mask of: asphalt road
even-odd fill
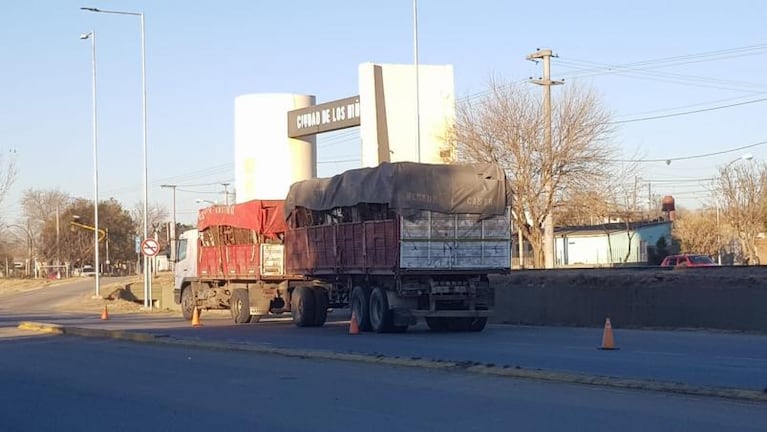
[[[87,431],[200,431],[204,430],[347,431],[432,431],[585,430],[592,431],[763,431],[767,416],[763,405],[714,399],[497,378],[460,373],[327,361],[315,361],[244,353],[155,346],[61,336],[38,336],[0,339],[0,431],[68,430]]]
[[[177,314],[113,314],[111,321],[100,321],[96,312],[92,314],[60,314],[52,307],[67,296],[82,295],[84,289],[92,289],[92,283],[84,282],[63,287],[56,287],[25,293],[10,299],[0,299],[0,327],[12,327],[22,320],[44,321],[88,327],[115,329],[135,329],[178,338],[265,345],[277,347],[359,353],[456,361],[470,361],[530,369],[571,372],[593,375],[678,382],[694,385],[763,390],[767,387],[767,336],[696,331],[651,331],[615,329],[616,341],[621,350],[608,352],[595,349],[601,342],[601,329],[492,325],[481,333],[431,333],[422,325],[402,334],[364,334],[353,336],[347,334],[348,311],[336,311],[331,316],[332,320],[323,328],[296,328],[288,320],[267,320],[257,324],[233,326],[226,311],[206,312],[202,314],[203,328],[193,328]]]

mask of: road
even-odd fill
[[[0,431],[61,430],[96,431],[162,430],[193,431],[209,430],[342,431],[348,430],[387,431],[413,430],[430,431],[586,430],[591,431],[763,431],[767,416],[763,405],[714,399],[495,378],[457,372],[445,372],[341,362],[315,361],[244,353],[155,346],[61,336],[38,336],[0,340]]]
[[[91,314],[61,314],[48,307],[90,287],[80,283],[65,287],[57,287],[25,293],[11,299],[0,299],[0,327],[11,327],[23,320],[45,321],[79,326],[112,329],[134,329],[177,338],[264,345],[274,347],[292,348],[457,361],[470,361],[496,365],[593,375],[677,382],[700,386],[728,387],[761,391],[767,388],[767,335],[695,331],[650,331],[614,329],[619,351],[605,352],[596,349],[601,340],[601,329],[583,328],[534,327],[496,325],[490,326],[482,333],[433,333],[420,326],[405,334],[380,335],[376,334],[347,335],[348,311],[337,311],[331,314],[332,321],[323,328],[296,328],[287,320],[267,320],[257,324],[237,326],[231,324],[227,312],[206,312],[202,314],[204,327],[193,328],[176,314],[113,314],[111,321],[99,321],[97,311]]]

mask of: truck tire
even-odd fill
[[[388,298],[385,290],[380,287],[375,287],[370,294],[369,311],[369,316],[371,328],[374,331],[378,333],[390,332],[393,330],[392,319],[392,312],[389,308]]]
[[[320,327],[324,325],[326,322],[329,304],[329,296],[328,291],[324,288],[315,288],[312,290],[314,295],[315,307],[314,326]]]
[[[369,288],[360,286],[355,286],[352,291],[350,302],[350,307],[357,320],[360,331],[370,331],[369,306],[370,292]]]
[[[487,317],[481,317],[477,318],[473,318],[469,326],[468,330],[474,332],[479,332],[483,331],[486,326],[488,319]]]
[[[443,332],[448,330],[448,322],[446,318],[438,317],[426,317],[425,320],[427,325],[431,331],[439,332]]]
[[[294,324],[299,327],[306,327],[313,326],[315,322],[315,298],[312,288],[300,286],[293,290],[291,298],[291,313]]]
[[[234,289],[232,293],[230,301],[230,309],[231,315],[235,324],[242,324],[250,322],[251,320],[248,291],[245,289]]]
[[[187,320],[191,320],[193,318],[193,314],[195,305],[193,294],[192,286],[186,286],[182,288],[182,292],[180,302],[181,309],[183,318]]]
[[[479,317],[475,318],[449,318],[447,322],[448,329],[452,331],[464,331],[479,332],[483,331],[487,323],[487,317]]]

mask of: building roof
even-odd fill
[[[610,223],[595,225],[567,226],[561,227],[555,227],[555,236],[563,236],[575,234],[580,235],[600,235],[609,234],[626,231],[626,224],[622,222]],[[670,221],[660,220],[662,221],[642,221],[630,223],[628,228],[631,230],[638,230],[643,228],[659,226],[660,225],[671,225]]]

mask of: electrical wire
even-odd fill
[[[753,144],[716,152],[688,156],[674,157],[662,159],[628,159],[624,160],[618,159],[606,160],[610,162],[639,163],[664,162],[669,163],[675,161],[689,160],[698,159],[725,154],[736,152],[742,150],[764,145],[767,144],[767,141],[762,141]]]

